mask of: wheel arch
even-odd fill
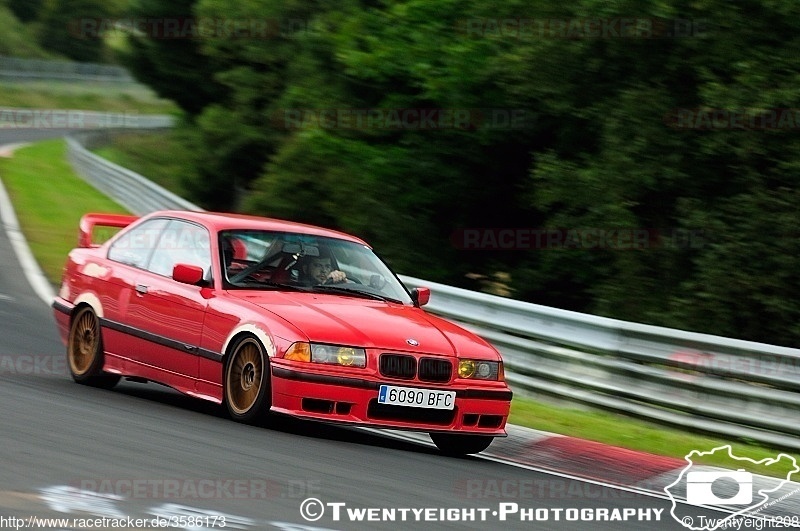
[[[100,319],[104,319],[104,312],[102,304],[98,296],[93,293],[86,292],[79,295],[73,302],[74,306],[70,315],[70,319],[72,319],[80,309],[87,306],[91,308],[97,317]]]
[[[228,358],[232,350],[241,338],[248,336],[255,337],[261,344],[267,355],[266,363],[269,364],[269,360],[276,355],[276,349],[275,344],[270,334],[262,328],[253,324],[242,324],[231,331],[223,346],[222,353],[222,369],[224,373]]]

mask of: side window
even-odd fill
[[[143,223],[125,234],[118,239],[111,245],[108,255],[108,259],[119,262],[139,268],[145,268],[152,253],[155,248],[161,232],[169,221],[165,219],[155,219]]]
[[[167,227],[163,230],[147,269],[152,272],[164,276],[171,277],[175,265],[179,263],[194,265],[201,267],[206,273],[211,269],[210,238],[208,232],[205,228],[188,222],[172,220]]]

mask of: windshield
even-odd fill
[[[266,290],[283,289],[299,291],[327,292],[381,300],[388,300],[407,304],[412,302],[409,294],[393,273],[367,246],[338,239],[303,234],[248,230],[229,230],[220,232],[219,239],[220,257],[225,275],[226,286],[230,289],[262,289]]]

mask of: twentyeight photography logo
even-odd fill
[[[781,523],[798,525],[798,518],[790,506],[800,504],[800,484],[792,482],[792,476],[800,470],[794,457],[783,453],[773,458],[765,458],[758,461],[749,458],[735,456],[729,444],[704,452],[694,450],[684,457],[688,463],[675,481],[664,489],[672,501],[671,515],[686,528],[696,531],[713,531],[717,529],[741,528],[742,524],[760,529],[765,525]],[[717,461],[726,462],[724,468],[703,466],[698,464],[699,459],[716,454]],[[687,505],[677,502],[684,499],[689,505],[696,506],[692,514],[682,514],[682,509]],[[696,511],[696,507],[709,509],[706,513]]]

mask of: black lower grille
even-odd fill
[[[499,428],[502,424],[503,417],[499,415],[481,415],[479,422],[479,427],[484,428]]]
[[[413,356],[392,354],[381,354],[379,366],[381,375],[392,378],[409,379],[413,379],[416,374],[416,360]]]
[[[302,398],[302,409],[311,412],[329,414],[333,412],[334,407],[335,403],[331,401],[325,400],[316,399],[308,398]]]
[[[452,365],[449,360],[445,360],[433,358],[424,358],[420,360],[419,367],[419,378],[421,381],[434,382],[449,382],[452,374]]]

